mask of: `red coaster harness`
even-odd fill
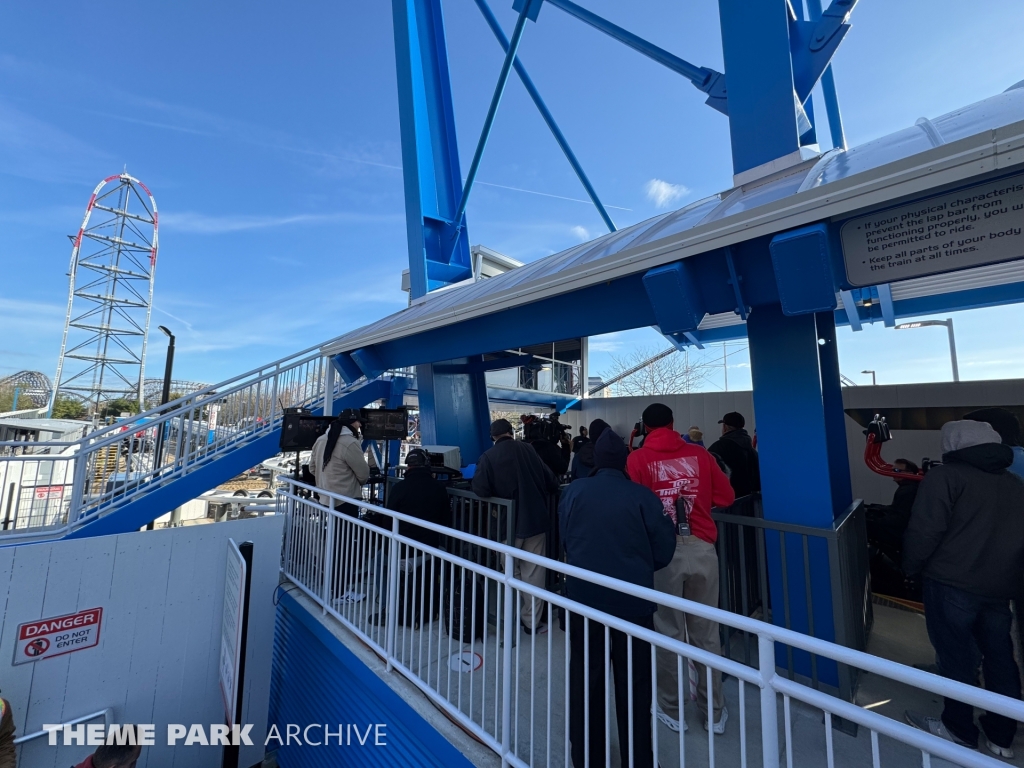
[[[895,469],[893,465],[885,461],[881,455],[881,444],[892,439],[889,427],[884,417],[877,414],[865,430],[866,442],[864,457],[865,463],[869,469],[877,474],[902,480],[909,480],[920,481],[924,477],[928,463],[927,459],[922,462],[925,466],[916,473],[904,472]]]

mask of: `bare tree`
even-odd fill
[[[672,353],[656,359],[612,385],[615,396],[642,396],[687,393],[697,390],[717,370],[717,363],[710,361],[703,353],[684,351]],[[661,351],[654,347],[640,346],[625,355],[612,355],[612,366],[601,374],[603,380],[608,381],[658,356]]]

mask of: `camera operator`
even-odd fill
[[[568,471],[569,462],[564,450],[559,444],[563,434],[563,428],[556,418],[539,418],[535,416],[524,416],[522,420],[524,431],[524,440],[531,445],[548,468],[552,471],[556,478],[560,478]]]

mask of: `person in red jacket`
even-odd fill
[[[728,478],[705,448],[685,442],[674,429],[673,414],[668,406],[656,402],[643,411],[642,420],[648,433],[643,446],[630,454],[626,470],[632,480],[651,489],[661,499],[665,514],[672,519],[676,533],[675,552],[670,565],[654,573],[654,588],[665,593],[715,607],[719,606],[719,565],[715,547],[717,528],[710,514],[712,507],[725,507],[734,503],[735,495]],[[655,628],[661,633],[721,656],[718,623],[663,607],[659,607],[654,617]],[[677,661],[674,655],[658,652],[658,720],[675,732],[686,727],[678,694]],[[716,734],[724,733],[728,715],[724,702],[720,672],[713,671],[712,695],[713,729]],[[698,703],[705,729],[709,729],[709,704],[706,666],[697,663]]]

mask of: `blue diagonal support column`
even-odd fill
[[[520,59],[516,57],[513,62],[513,67],[555,139],[598,211],[610,231],[616,231],[616,227],[567,141]],[[503,50],[508,54],[509,42],[494,15],[485,0],[476,0],[477,5]]]
[[[506,49],[506,53],[477,145],[466,179],[462,194],[455,212],[454,222],[456,227],[455,236],[458,237],[462,227],[461,221],[467,207],[469,198],[493,125],[525,28],[526,22],[531,16],[535,19],[542,0],[522,0],[522,6],[510,41]]]

